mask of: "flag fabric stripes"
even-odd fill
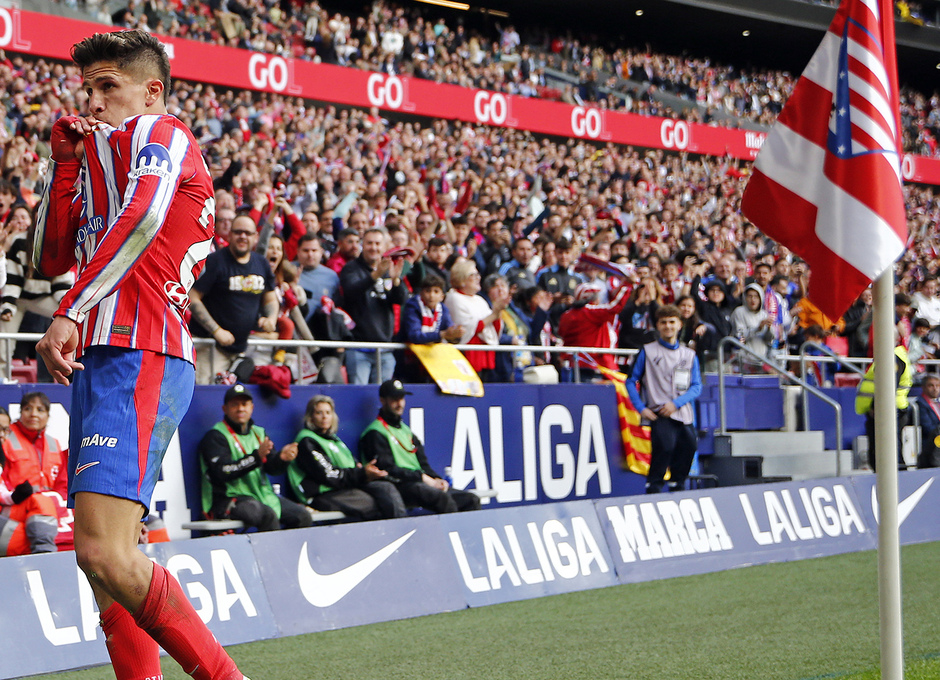
[[[631,471],[644,476],[648,474],[651,457],[650,427],[641,425],[641,416],[631,403],[626,387],[626,381],[628,377],[624,374],[599,365],[594,368],[611,381],[616,391],[618,417],[620,425],[625,457],[624,466]]]
[[[898,104],[892,14],[883,20],[878,0],[843,0],[827,32],[761,149],[742,199],[742,212],[763,232],[805,259],[812,269],[809,297],[828,317],[837,319],[872,281],[886,271],[903,252],[907,234],[900,170]]]

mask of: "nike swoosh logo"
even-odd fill
[[[302,594],[311,605],[322,608],[331,606],[344,597],[364,580],[417,531],[413,530],[372,554],[349,566],[330,574],[321,574],[315,571],[309,561],[306,542],[302,545],[298,565],[298,579]]]
[[[934,480],[932,477],[906,498],[898,503],[898,526],[900,526],[914,509],[932,484]],[[879,522],[879,510],[876,486],[872,486],[871,496],[872,508],[876,522]]]
[[[75,476],[79,475],[80,473],[89,468],[100,463],[100,461],[94,461],[81,465],[77,466],[75,470]]]

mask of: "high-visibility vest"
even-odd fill
[[[44,438],[44,454],[27,436],[23,427],[18,422],[11,424],[10,433],[2,445],[6,461],[4,468],[4,478],[11,490],[24,481],[28,481],[36,488],[43,491],[52,489],[63,462],[62,450],[57,440],[44,431],[40,436]]]
[[[913,376],[907,350],[902,346],[897,346],[894,351],[896,358],[901,361],[902,370],[898,371],[897,361],[895,362],[896,376],[896,409],[905,410],[909,407],[908,394],[913,383]],[[869,413],[873,404],[875,388],[874,382],[875,368],[875,363],[872,363],[858,387],[855,403],[855,410],[857,414],[862,415]]]

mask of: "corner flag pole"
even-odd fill
[[[873,306],[875,376],[875,424],[877,476],[876,481],[879,502],[878,559],[881,669],[883,680],[904,680],[899,526],[898,521],[897,427],[895,393],[896,381],[894,366],[894,285],[893,267],[889,267],[875,282]],[[893,92],[898,91],[898,75],[893,0],[879,0],[884,65]],[[896,147],[899,154],[901,147],[900,110],[894,111],[897,134]]]
[[[898,512],[897,423],[895,396],[896,384],[895,365],[893,269],[889,269],[876,280],[874,288],[873,313],[874,336],[875,392],[874,402],[877,475],[876,479],[879,514],[878,539],[878,564],[881,671],[883,680],[903,680],[903,645],[900,560]]]

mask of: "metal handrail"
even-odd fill
[[[841,477],[842,471],[841,455],[842,451],[842,408],[839,403],[794,374],[782,369],[758,354],[736,339],[730,336],[722,339],[719,343],[718,349],[719,355],[718,369],[719,391],[719,406],[720,426],[718,434],[724,436],[727,432],[727,417],[726,412],[724,360],[725,348],[730,345],[736,347],[740,351],[760,361],[779,376],[784,377],[798,384],[815,396],[834,408],[836,415],[836,474]]]
[[[306,347],[312,352],[322,349],[366,349],[375,350],[378,354],[377,370],[379,382],[381,382],[380,356],[382,351],[392,351],[405,349],[409,346],[404,343],[356,342],[292,339],[270,339],[249,337],[248,342],[249,347]],[[535,353],[572,354],[574,361],[574,372],[575,382],[580,382],[580,376],[578,356],[582,354],[607,354],[619,356],[632,356],[639,352],[635,349],[603,348],[562,346],[506,345],[469,345],[457,344],[453,346],[462,352],[471,351],[486,351],[505,352],[528,351]],[[37,333],[0,333],[0,341],[4,349],[0,353],[4,362],[3,372],[6,378],[11,378],[11,362],[14,343],[20,341],[38,342],[44,335]],[[192,338],[196,346],[210,346],[216,344],[212,338]],[[210,369],[216,368],[211,364]],[[214,359],[210,353],[210,360]]]
[[[827,356],[848,367],[850,371],[860,376],[864,379],[866,371],[852,363],[857,359],[853,357],[848,359],[837,354],[829,347],[808,341],[801,347],[800,358],[801,374],[805,381],[806,375],[806,361],[805,348],[814,347],[824,352]],[[911,425],[915,430],[914,442],[915,458],[919,458],[923,443],[920,434],[919,410],[915,404],[909,405],[912,415],[912,421]],[[804,421],[804,429],[808,431],[810,421],[807,396],[804,390],[802,396],[802,405]],[[823,361],[829,364],[830,360],[820,357],[814,357],[811,361]],[[924,360],[923,365],[934,365],[938,360]],[[862,359],[868,363],[872,363],[872,359]]]
[[[800,374],[804,382],[807,382],[807,349],[814,348],[820,351],[825,355],[848,367],[851,372],[864,377],[865,371],[856,365],[849,359],[840,356],[827,346],[811,341],[807,341],[802,345],[799,356]],[[801,394],[801,403],[803,414],[804,430],[808,431],[810,424],[808,397],[807,392],[804,389]]]

